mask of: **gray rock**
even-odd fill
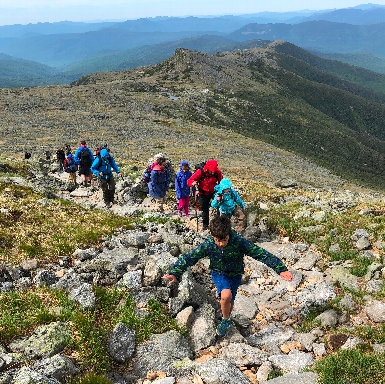
[[[32,279],[29,277],[21,277],[21,278],[15,281],[14,281],[13,285],[14,283],[15,288],[21,291],[25,291],[29,289],[32,285]]]
[[[338,244],[332,244],[331,246],[330,244],[329,251],[331,253],[340,253],[341,251],[340,245]]]
[[[365,237],[362,237],[358,239],[355,245],[358,250],[364,250],[370,248],[371,244],[369,239]]]
[[[314,343],[312,347],[314,355],[317,357],[324,356],[327,354],[325,344],[323,343]]]
[[[127,247],[141,247],[145,245],[147,241],[150,236],[150,234],[146,232],[131,231],[127,231],[124,235],[120,236],[120,240],[122,244],[123,244]]]
[[[99,252],[96,249],[92,248],[88,248],[90,249],[76,249],[72,255],[74,259],[82,262],[93,259],[95,257],[96,257]]]
[[[287,178],[283,178],[278,181],[277,181],[275,185],[279,188],[286,188],[297,187],[298,184],[297,183],[294,179]]]
[[[101,272],[111,272],[115,274],[119,278],[123,276],[127,271],[127,267],[130,265],[135,266],[138,261],[138,251],[133,248],[115,248],[111,250],[105,249],[93,259],[82,264],[81,271],[86,272],[100,271]]]
[[[151,384],[175,384],[175,382],[176,382],[174,377],[166,377],[166,378],[154,380]],[[179,381],[178,382],[179,384]]]
[[[289,340],[293,337],[294,333],[293,329],[286,327],[278,327],[274,325],[270,325],[267,329],[259,331],[259,332],[252,335],[247,338],[248,343],[253,346],[259,347],[263,347],[270,344],[280,345]]]
[[[195,318],[192,324],[190,334],[191,344],[194,350],[197,351],[208,347],[214,343],[216,334],[215,321],[215,311],[213,307],[209,304],[205,302],[195,313]]]
[[[134,271],[130,271],[124,274],[122,278],[122,284],[128,288],[131,289],[139,289],[142,285],[142,274],[143,274],[142,270],[138,270]]]
[[[13,352],[21,352],[31,358],[50,357],[61,352],[67,345],[71,337],[68,325],[62,322],[55,322],[47,325],[41,326],[36,329],[31,336],[25,339],[17,340],[9,344],[9,349]]]
[[[132,356],[134,352],[136,343],[135,338],[135,332],[129,328],[123,323],[118,323],[113,330],[109,336],[107,342],[107,348],[108,352],[113,359],[119,363],[123,363],[129,360]]]
[[[366,285],[366,291],[369,293],[373,293],[381,291],[384,284],[384,281],[382,280],[370,280]]]
[[[369,265],[367,269],[367,272],[364,277],[365,281],[367,281],[367,282],[372,279],[377,271],[381,271],[384,266],[382,265],[384,264],[377,263],[373,263]]]
[[[352,294],[348,293],[340,300],[339,305],[340,307],[347,310],[353,310],[356,306],[356,304],[353,298]]]
[[[37,273],[33,280],[36,285],[36,286],[41,287],[46,286],[50,286],[54,284],[58,281],[58,276],[57,278],[56,274],[51,271],[47,270],[42,270]]]
[[[331,284],[324,282],[309,284],[302,290],[297,292],[297,295],[296,295],[290,299],[299,305],[300,309],[306,311],[311,305],[319,306],[336,297],[336,293],[334,292],[334,288]]]
[[[330,269],[329,273],[334,283],[335,282],[339,282],[340,285],[352,290],[357,290],[358,288],[358,278],[350,273],[347,269],[342,266],[337,266],[335,267]]]
[[[385,321],[385,303],[375,300],[374,300],[366,306],[365,305],[364,310],[369,318],[373,321],[377,323],[384,323]]]
[[[238,293],[234,302],[234,307],[232,313],[232,317],[237,321],[245,322],[245,319],[248,325],[249,321],[254,318],[258,310],[258,307],[256,303],[254,298],[243,295]]]
[[[286,373],[298,373],[302,372],[313,365],[314,361],[314,357],[309,353],[302,352],[297,350],[291,350],[288,355],[274,355],[269,357],[269,361],[275,366],[282,371]]]
[[[137,350],[135,358],[134,373],[141,377],[145,377],[148,371],[162,371],[167,372],[171,371],[175,361],[183,360],[186,357],[191,359],[193,357],[193,353],[184,337],[175,331],[170,331],[165,333],[152,335],[148,341],[137,346]]]
[[[307,351],[312,351],[314,341],[318,338],[316,336],[310,333],[295,333],[293,337],[293,340],[297,341],[303,345]]]
[[[195,281],[192,275],[191,271],[187,270],[183,275],[180,283],[178,287],[178,294],[176,298],[171,298],[169,301],[169,308],[171,313],[176,314],[180,311],[183,307],[191,305],[195,307],[199,307],[203,303],[208,302],[207,294],[203,287]]]
[[[221,349],[222,358],[239,367],[246,366],[253,366],[255,365],[260,366],[264,362],[268,360],[268,354],[260,350],[259,348],[250,346],[250,345],[243,343],[231,343]]]
[[[303,373],[293,374],[289,374],[273,379],[266,381],[266,384],[317,384],[318,382],[318,376],[316,373],[310,372],[305,372]]]
[[[20,369],[13,379],[12,384],[62,384],[57,379],[53,378],[49,378],[25,366]]]
[[[307,270],[311,270],[316,264],[320,259],[320,256],[316,255],[315,253],[309,252],[303,257],[301,257],[293,267],[293,269],[298,270],[298,269]]]
[[[69,269],[63,277],[61,277],[57,283],[51,286],[52,288],[57,289],[62,289],[68,292],[75,288],[78,288],[83,282],[80,277],[73,269]]]
[[[262,363],[262,364],[258,369],[256,374],[256,378],[259,384],[267,381],[269,375],[273,369],[272,363],[270,361],[266,361]]]
[[[209,359],[204,363],[196,365],[195,370],[202,379],[205,384],[250,384],[249,379],[234,365],[223,359],[217,358],[215,359]]]
[[[319,212],[314,212],[311,216],[313,220],[318,222],[322,222],[326,221],[327,217],[327,215],[325,211],[317,211]]]
[[[336,311],[332,309],[331,309],[324,312],[317,316],[314,320],[315,322],[320,323],[320,326],[324,328],[335,327],[338,323],[338,315]]]
[[[87,283],[83,283],[78,287],[72,289],[69,293],[68,297],[72,300],[79,302],[82,307],[85,308],[91,308],[95,305],[96,299],[95,294],[94,294],[92,285]]]
[[[353,241],[357,241],[360,238],[369,238],[370,236],[368,232],[366,230],[362,229],[356,229],[351,238]]]
[[[0,372],[2,372],[4,370],[8,369],[13,366],[18,366],[18,365],[21,361],[12,354],[6,354],[5,351],[1,353],[0,354]],[[0,382],[1,384],[1,380]]]
[[[61,355],[54,355],[52,357],[38,361],[33,365],[33,369],[45,376],[52,378],[54,378],[59,381],[63,382],[78,375],[80,372],[78,368],[74,365],[72,361],[65,356]]]
[[[364,344],[363,340],[359,338],[355,337],[349,337],[345,343],[341,346],[341,349],[345,350],[350,349],[354,349],[359,345],[360,345]]]
[[[385,344],[379,344],[375,343],[377,344],[372,344],[373,352],[381,354],[385,352]]]

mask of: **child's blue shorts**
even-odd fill
[[[217,289],[217,294],[220,296],[221,291],[225,289],[230,289],[232,294],[232,298],[231,301],[232,303],[235,299],[237,292],[237,290],[241,283],[242,277],[242,275],[235,276],[231,277],[226,276],[213,271],[211,273],[212,279]]]

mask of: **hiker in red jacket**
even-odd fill
[[[196,187],[198,190],[198,199],[200,207],[202,213],[203,229],[204,231],[208,229],[209,219],[209,211],[211,200],[214,194],[214,187],[223,179],[222,173],[218,167],[217,161],[213,159],[210,159],[201,167],[196,170],[193,174],[187,181],[187,185],[190,187]]]

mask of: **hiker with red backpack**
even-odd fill
[[[76,151],[74,158],[75,163],[79,165],[79,174],[82,180],[82,185],[86,187],[87,186],[92,183],[91,178],[91,169],[90,171],[91,166],[94,161],[94,157],[92,152],[87,146],[86,141],[80,141],[80,145]]]
[[[74,159],[73,155],[70,152],[65,159],[63,165],[64,171],[68,173],[68,182],[76,184],[76,176],[77,166]]]
[[[214,188],[223,178],[221,170],[218,167],[218,162],[214,159],[210,159],[204,163],[201,167],[199,167],[187,181],[187,185],[190,187],[196,187],[198,190],[198,199],[200,208],[202,212],[203,231],[206,231],[208,229],[209,221],[209,216],[210,202],[214,195]]]

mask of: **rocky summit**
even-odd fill
[[[132,217],[141,213],[144,219],[132,229],[117,229],[113,235],[103,239],[98,247],[80,248],[55,262],[41,263],[34,259],[27,259],[17,266],[4,263],[0,269],[0,289],[2,293],[46,286],[51,290],[61,290],[86,313],[92,311],[96,304],[96,290],[102,286],[129,291],[135,303],[137,313],[144,318],[150,315],[146,306],[152,298],[166,306],[179,325],[189,331],[184,334],[174,330],[163,333],[155,332],[146,342],[138,342],[136,332],[124,322],[112,323],[104,344],[116,367],[107,373],[108,380],[117,384],[173,384],[293,383],[316,384],[319,375],[311,371],[316,362],[339,350],[353,350],[364,344],[376,353],[385,351],[385,344],[376,342],[370,343],[347,332],[357,326],[383,325],[385,321],[385,304],[375,295],[382,290],[384,272],[383,251],[384,243],[375,238],[375,228],[370,232],[358,226],[350,238],[351,247],[369,261],[366,274],[359,278],[351,272],[352,260],[329,261],[313,243],[297,242],[270,230],[266,220],[272,206],[283,206],[293,200],[298,201],[294,221],[307,216],[309,222],[300,231],[315,234],[323,228],[327,216],[343,217],[350,207],[358,207],[362,216],[377,215],[373,210],[360,208],[365,204],[384,201],[380,194],[347,191],[323,192],[299,196],[293,184],[282,181],[278,187],[287,193],[279,202],[261,201],[258,207],[246,200],[246,216],[232,224],[247,238],[281,258],[293,274],[293,282],[285,282],[265,265],[245,256],[245,271],[232,314],[233,325],[223,338],[216,335],[216,329],[221,315],[219,303],[208,269],[208,260],[202,260],[187,271],[176,286],[171,286],[162,278],[179,256],[202,243],[208,235],[201,231],[199,216],[179,219],[172,199],[161,214],[146,195],[146,186],[136,177],[117,181],[117,203],[109,210],[118,215]],[[68,342],[74,337],[70,322],[48,321],[20,337],[15,337],[7,343],[0,342],[0,383],[63,383],[81,373],[74,356],[68,354]],[[30,178],[8,176],[1,179],[2,184],[26,186],[39,191],[55,191],[55,198],[69,200],[89,209],[103,209],[98,188],[74,187],[65,182],[66,174],[58,172],[54,162],[42,178],[41,169],[32,168]],[[301,328],[304,319],[313,308],[323,308],[308,329]],[[335,241],[330,247],[329,253],[339,253],[340,247],[337,231],[331,227]],[[367,292],[361,301],[350,292]],[[265,212],[265,219],[255,220],[260,210]],[[4,206],[0,213],[5,216],[8,210]],[[161,225],[155,219],[164,219]],[[277,371],[281,376],[272,378]]]

